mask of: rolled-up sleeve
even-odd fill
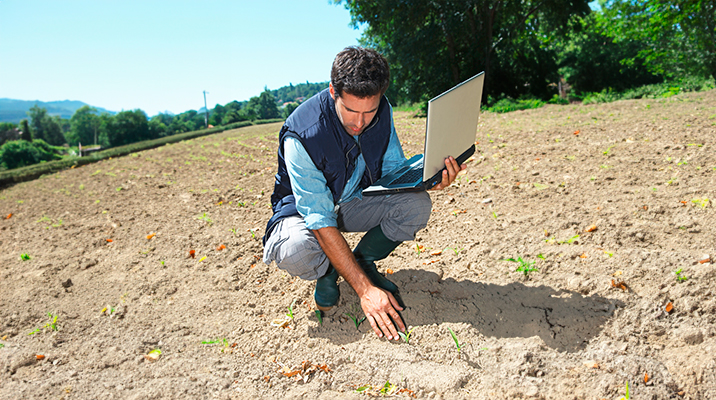
[[[333,197],[323,174],[316,167],[298,139],[288,136],[284,141],[284,156],[292,190],[295,197],[297,210],[304,219],[308,229],[314,230],[326,227],[337,227],[337,215],[333,201]]]

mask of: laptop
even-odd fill
[[[362,195],[369,196],[428,190],[442,181],[442,172],[445,168],[444,159],[452,155],[461,166],[475,151],[475,140],[480,109],[484,78],[484,71],[428,101],[428,108],[424,154],[414,156],[406,161],[402,167],[378,180],[375,184],[363,190]]]

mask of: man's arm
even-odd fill
[[[371,326],[378,337],[382,337],[384,332],[389,340],[393,339],[398,340],[399,336],[391,319],[397,324],[400,331],[406,331],[402,320],[396,310],[402,310],[397,301],[392,294],[373,285],[357,263],[353,254],[341,233],[334,227],[325,227],[313,231],[321,247],[328,257],[334,267],[356,292],[360,298],[362,308]]]

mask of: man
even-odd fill
[[[393,125],[392,109],[384,95],[388,87],[390,75],[387,61],[373,49],[349,47],[338,54],[332,65],[330,87],[299,106],[286,121],[279,134],[278,169],[272,201],[274,214],[268,223],[264,240],[264,263],[276,262],[279,268],[303,279],[317,280],[314,296],[318,308],[324,312],[337,304],[340,296],[337,280],[341,275],[357,293],[367,319],[378,337],[399,340],[396,328],[405,332],[405,326],[397,311],[403,310],[397,286],[378,272],[374,262],[388,256],[402,241],[414,240],[416,232],[426,226],[432,207],[429,195],[424,192],[405,193],[388,196],[361,197],[361,191],[383,176],[399,167],[405,158]],[[453,158],[448,157],[442,181],[434,189],[444,189],[453,182],[461,168]],[[352,252],[340,231],[367,232]]]

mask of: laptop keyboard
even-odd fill
[[[410,170],[390,183],[390,185],[401,184],[411,183],[415,182],[422,177],[423,173],[422,168],[418,169],[414,169]]]

